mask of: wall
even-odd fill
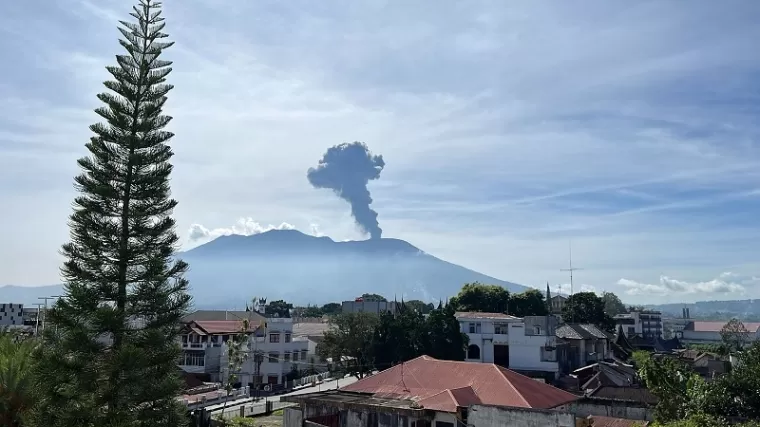
[[[2,303],[0,306],[0,326],[23,326],[24,323],[23,318],[23,304],[13,303]]]
[[[504,427],[575,427],[576,423],[576,417],[572,413],[561,411],[541,410],[517,408],[513,408],[479,405],[474,405],[469,408],[467,422],[470,427],[491,427],[495,426]]]
[[[584,418],[590,415],[594,415],[637,420],[642,420],[653,421],[653,409],[646,406],[647,405],[608,399],[595,399],[586,398],[556,409],[574,413],[576,416]]]
[[[344,301],[342,304],[342,313],[346,313],[365,312],[378,314],[389,311],[394,314],[396,310],[396,302],[392,301],[388,302],[370,301],[366,302],[348,301]]]
[[[301,410],[297,408],[285,408],[283,411],[283,420],[282,427],[302,427],[303,423],[303,414]]]

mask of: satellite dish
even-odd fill
[[[264,386],[264,391],[268,391],[267,392],[271,391],[271,385],[268,384]]]

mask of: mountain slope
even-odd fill
[[[362,241],[336,242],[327,237],[313,237],[294,230],[275,230],[251,236],[224,236],[178,255],[190,265],[188,275],[195,306],[199,308],[243,308],[252,297],[265,297],[270,300],[284,299],[295,304],[321,304],[333,301],[351,300],[363,293],[377,293],[389,298],[420,299],[426,301],[435,301],[456,295],[464,283],[476,281],[503,286],[512,292],[519,292],[528,289],[524,286],[500,280],[430,256],[404,240],[387,238]],[[36,303],[38,297],[61,294],[60,285],[40,288],[16,287],[0,287],[0,302]]]
[[[409,299],[435,300],[444,299],[456,294],[464,283],[476,281],[504,286],[511,291],[522,292],[527,287],[499,280],[439,259],[423,252],[406,241],[394,239],[336,242],[327,237],[313,237],[294,230],[275,230],[251,236],[225,236],[180,255],[190,266],[189,278],[196,302],[210,305],[235,304],[242,306],[253,296],[290,300],[296,304],[321,303],[351,299],[366,292],[381,294],[391,298],[395,295]]]

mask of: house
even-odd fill
[[[567,373],[590,364],[607,359],[611,357],[611,348],[610,343],[615,339],[612,335],[601,330],[595,326],[590,324],[565,324],[556,329],[557,344],[560,372]]]
[[[341,313],[348,313],[365,312],[369,313],[380,314],[387,312],[394,314],[398,311],[400,304],[394,301],[366,301],[362,298],[358,298],[354,301],[343,301],[341,307]]]
[[[613,319],[617,325],[622,326],[624,334],[629,338],[635,335],[638,335],[647,338],[661,337],[663,334],[662,313],[660,311],[648,310],[635,310],[628,313],[615,315]]]
[[[293,324],[293,338],[306,340],[307,344],[307,351],[306,358],[301,358],[301,363],[308,365],[304,368],[310,370],[317,372],[322,372],[327,370],[326,360],[321,359],[316,352],[317,345],[322,342],[325,333],[331,327],[329,323],[325,322],[304,322],[303,319],[295,319],[300,321]]]
[[[690,321],[689,321],[680,333],[682,342],[688,344],[718,344],[722,343],[721,331],[727,322]],[[760,338],[760,323],[754,323],[748,322],[743,325],[748,330],[747,341],[754,341]]]
[[[244,349],[251,355],[246,359],[237,375],[239,383],[257,388],[261,385],[284,385],[286,376],[294,369],[299,370],[306,365],[308,350],[308,341],[303,338],[293,338],[292,321],[288,318],[271,318],[256,322],[251,322],[246,333],[248,338]],[[240,332],[242,320],[200,320],[187,323],[181,337],[182,356],[179,365],[184,371],[194,373],[202,372],[208,374],[213,381],[225,382],[228,375],[227,342]]]
[[[560,295],[556,295],[549,298],[549,305],[550,313],[556,315],[561,315],[564,307],[568,299],[568,298]]]
[[[555,331],[558,322],[555,316],[528,316],[520,318],[500,313],[458,312],[454,314],[460,324],[461,330],[470,338],[465,361],[472,362],[491,363],[530,375],[558,377],[559,369],[557,361]]]
[[[300,426],[305,420],[324,426],[380,425],[387,426],[394,425],[416,427],[452,427],[464,425],[476,427],[494,425],[488,416],[482,417],[476,412],[496,408],[510,412],[499,417],[524,418],[533,416],[565,420],[564,424],[539,424],[571,427],[575,425],[573,418],[568,422],[565,418],[567,405],[579,399],[577,396],[492,363],[479,363],[437,360],[428,356],[421,356],[344,387],[339,390],[284,397],[280,400],[299,404],[298,408],[288,409],[283,422],[284,427]]]

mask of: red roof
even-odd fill
[[[589,415],[588,419],[593,421],[592,427],[645,427],[649,425],[649,421],[635,420],[625,419],[602,416],[593,415]]]
[[[702,332],[720,332],[727,323],[728,322],[720,322],[698,321],[693,321],[686,324],[684,329],[686,330]],[[756,333],[760,327],[760,323],[743,322],[744,327],[751,333]]]
[[[217,334],[233,334],[239,332],[243,325],[242,320],[226,320],[222,321],[195,321],[190,323],[189,327],[197,333],[196,328],[210,335]],[[255,332],[260,325],[254,321],[249,324],[248,332]]]
[[[427,356],[422,356],[360,380],[340,389],[343,391],[367,393],[382,397],[413,400],[429,409],[447,412],[455,412],[457,408],[477,404],[527,408],[549,409],[580,399],[575,395],[493,364],[438,360]]]

